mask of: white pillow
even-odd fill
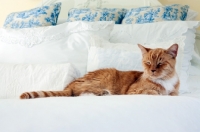
[[[142,62],[142,55],[140,50],[137,45],[133,45],[124,43],[112,44],[111,42],[109,49],[108,47],[104,47],[92,46],[89,51],[88,58],[88,62],[87,71],[90,72],[98,69],[105,68],[116,68],[116,69],[124,71],[135,70],[143,71]],[[183,51],[182,53],[184,47],[184,43],[180,43],[182,44],[179,44],[179,53],[177,57],[176,70],[176,71],[180,76],[181,68],[181,59],[183,56]],[[149,48],[165,48],[165,49],[169,48],[172,44],[177,43],[179,42],[177,41],[171,41],[164,43],[159,43],[147,45],[143,45]],[[118,47],[112,46],[114,45],[118,45]],[[124,49],[125,46],[128,49]]]
[[[198,12],[197,12],[193,10],[189,9],[187,15],[186,21],[192,21],[196,20],[197,15],[198,17]]]
[[[157,1],[158,0],[151,1],[153,0],[88,0],[90,1],[86,0],[73,0],[75,1],[74,8],[130,8],[135,7],[148,6],[152,5],[155,6],[160,5],[162,4]]]
[[[10,98],[19,98],[19,97],[23,92],[32,91],[39,91],[44,90],[42,91],[51,90],[58,90],[56,91],[63,90],[70,82],[79,77],[79,73],[77,69],[76,69],[69,63],[65,63],[67,64],[37,64],[33,65],[29,64],[0,64],[0,76],[0,97],[1,99]]]
[[[111,43],[97,37],[94,39],[92,46],[89,51],[88,57],[88,61],[87,70],[88,72],[103,68],[116,68],[116,69],[124,71],[135,70],[143,71],[142,62],[142,55],[140,50],[137,45],[130,44],[126,43]],[[180,38],[163,42],[150,43],[142,44],[146,47],[151,48],[162,48],[166,49],[170,47],[171,45],[175,43],[179,44],[179,48],[177,57],[176,70],[179,76],[181,84],[180,88],[180,92],[184,92],[188,90],[186,86],[187,84],[185,83],[187,79],[184,71],[182,70],[185,65],[183,63],[183,57],[188,55],[183,53],[185,44],[184,42],[184,38],[186,37],[180,37]]]
[[[102,22],[76,22],[66,23],[55,26],[37,28],[25,29],[14,30],[10,29],[0,29],[0,63],[28,64],[32,64],[61,63],[72,63],[81,73],[81,75],[84,75],[86,71],[87,60],[87,56],[90,45],[90,40],[91,36],[90,35],[94,34],[102,37],[107,40],[109,39],[110,33],[113,27],[114,22],[106,22],[100,21]]]
[[[111,42],[118,43],[122,42],[123,43],[131,43],[133,44],[151,42],[164,42],[168,40],[171,40],[178,37],[183,35],[183,34],[188,32],[189,29],[192,29],[194,35],[195,35],[196,29],[199,25],[200,24],[199,21],[168,21],[164,22],[151,23],[139,24],[134,24],[122,25],[116,24],[114,27],[114,28],[111,33],[110,40]],[[184,35],[184,36],[188,37],[185,35]]]

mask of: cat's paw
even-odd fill
[[[172,92],[168,95],[173,96],[178,96],[178,92]]]
[[[20,99],[30,99],[30,95],[28,93],[24,93],[20,95]]]
[[[144,94],[153,95],[160,95],[160,93],[156,90],[149,90],[145,91],[146,93]]]
[[[110,93],[111,92],[107,90],[103,90],[102,95],[102,96],[111,95]]]

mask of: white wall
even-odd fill
[[[0,0],[0,27],[2,27],[6,18],[6,16],[12,12],[14,12],[26,10],[36,7],[42,0]]]

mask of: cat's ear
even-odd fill
[[[149,48],[147,48],[143,46],[140,44],[138,44],[138,46],[140,49],[142,53],[142,55],[143,55],[149,52],[149,50],[152,50]]]
[[[172,46],[167,49],[167,53],[171,55],[175,58],[177,56],[178,50],[178,44],[173,44]]]

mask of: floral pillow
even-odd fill
[[[136,23],[138,24],[147,23],[151,23],[161,21],[167,21],[182,20],[182,21],[186,20],[187,16],[187,14],[189,7],[188,5],[183,5],[175,4],[173,5],[163,6],[149,7],[151,6],[137,8],[133,8],[128,11],[123,20],[122,24],[132,24]]]
[[[4,28],[11,28],[15,29],[20,28],[30,28],[37,27],[48,26],[55,25],[57,24],[57,20],[61,9],[61,3],[55,3],[55,4],[48,6],[44,6],[35,8],[30,10],[19,12],[15,12],[8,15],[6,19],[4,24]]]
[[[78,21],[87,21],[91,22],[98,21],[115,21],[115,24],[121,24],[122,21],[124,17],[127,12],[127,10],[126,9],[112,8],[99,8],[95,9],[87,8],[80,9],[76,8],[74,8],[69,11],[68,16],[67,22]]]

